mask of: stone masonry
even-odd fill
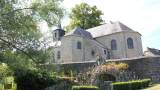
[[[107,60],[106,63],[112,62],[121,63],[121,62],[123,63],[127,63],[129,66],[129,71],[134,72],[135,72],[138,77],[141,78],[150,78],[154,81],[152,82],[160,82],[160,56],[150,56],[148,57],[145,56],[141,57],[134,58],[124,59],[117,59]],[[82,72],[86,70],[88,69],[86,68],[94,67],[95,64],[96,66],[96,62],[89,62],[87,63],[75,63],[65,64],[61,64],[61,68],[62,66],[64,69],[71,70],[78,72]]]

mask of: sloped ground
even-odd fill
[[[160,84],[156,84],[148,88],[144,89],[141,90],[160,90]]]

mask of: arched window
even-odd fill
[[[91,52],[92,57],[93,56],[95,56],[95,51],[93,49]]]
[[[61,54],[59,50],[57,53],[57,59],[60,59],[61,58]]]
[[[127,41],[128,48],[130,49],[134,48],[133,39],[132,38],[128,38]]]
[[[114,40],[111,40],[111,49],[113,50],[117,50],[117,45],[116,40],[112,39]]]
[[[57,37],[57,33],[55,31],[54,35],[55,33],[55,39]]]
[[[106,54],[106,50],[104,50],[104,54]]]
[[[81,49],[82,48],[81,43],[79,40],[77,43],[77,49]]]

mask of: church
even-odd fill
[[[108,23],[92,28],[85,30],[81,28],[78,27],[71,31],[67,33],[61,28],[59,28],[55,30],[54,29],[52,33],[53,35],[53,47],[54,59],[54,63],[62,64],[71,63],[80,63],[91,62],[95,62],[98,60],[120,59],[127,58],[138,57],[143,55],[142,42],[140,33],[133,30],[127,26],[122,23],[118,21],[116,22],[112,22]]]

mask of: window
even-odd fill
[[[95,51],[93,49],[91,52],[92,57],[93,56],[95,56]]]
[[[127,41],[128,48],[130,49],[134,48],[133,41],[133,39],[132,38],[128,38]]]
[[[113,50],[117,50],[117,47],[116,40],[111,40],[111,49]]]
[[[57,33],[55,33],[55,39],[57,37]]]
[[[108,51],[107,50],[108,59],[111,59],[111,53]]]
[[[82,47],[81,46],[81,42],[78,41],[77,44],[77,49],[81,49]]]
[[[60,51],[58,51],[57,54],[57,59],[60,59],[61,57]]]
[[[104,54],[106,54],[106,50],[104,50]]]

